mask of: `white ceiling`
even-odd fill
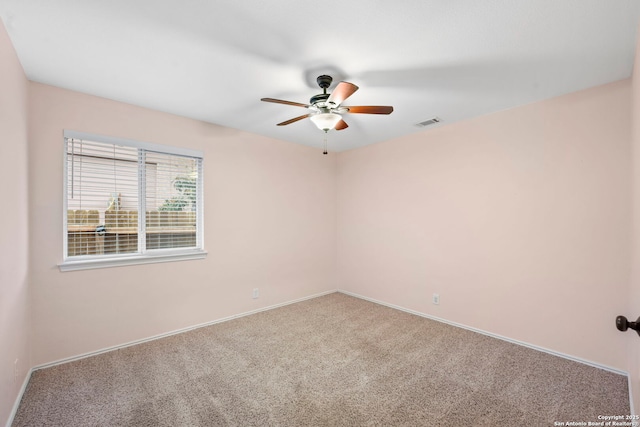
[[[396,1],[346,0],[307,1],[301,0],[0,0],[0,13],[29,80],[36,81],[319,148],[324,136],[308,119],[279,128],[275,124],[308,112],[299,107],[259,102],[263,96],[304,103],[320,91],[314,78],[325,71],[338,70],[341,78],[361,87],[344,105],[392,105],[396,109],[390,116],[346,114],[348,129],[328,133],[330,151],[341,151],[425,130],[414,125],[436,115],[443,120],[439,126],[629,77],[632,71],[640,4],[638,0],[411,0]]]

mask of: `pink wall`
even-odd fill
[[[637,44],[632,84],[632,160],[633,164],[632,187],[633,214],[632,243],[632,262],[629,304],[625,313],[620,313],[627,316],[631,320],[636,320],[640,313],[640,189],[640,38]],[[629,358],[628,369],[632,391],[634,408],[636,413],[640,413],[640,338],[633,332],[627,332],[625,337],[629,346],[628,351]]]
[[[337,288],[621,370],[626,370],[625,338],[614,327],[615,316],[626,311],[628,305],[630,204],[630,80],[626,80],[415,134],[340,154],[337,165]],[[431,304],[432,293],[440,293],[440,306]]]
[[[28,370],[31,366],[29,357],[28,244],[28,139],[27,135],[28,127],[27,113],[28,83],[3,24],[0,19],[0,179],[3,184],[3,207],[0,211],[0,393],[0,425],[3,425],[8,418]],[[14,361],[18,359],[18,379],[14,381]]]
[[[33,363],[37,365],[264,307],[335,289],[335,155],[325,156],[318,150],[49,86],[31,83],[29,104],[30,144],[31,272],[33,291]],[[178,262],[61,273],[56,265],[62,260],[62,239],[63,129],[79,131],[196,149],[204,151],[205,246],[209,256],[204,260]],[[251,294],[254,287],[260,288],[260,299],[252,299]]]

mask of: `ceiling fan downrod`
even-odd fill
[[[327,93],[327,89],[331,84],[333,80],[332,76],[326,75],[320,75],[322,76],[318,76],[316,80],[319,87],[323,89],[323,93],[325,94]]]

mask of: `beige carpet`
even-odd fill
[[[629,414],[628,381],[625,377],[341,294],[336,293],[166,338],[34,372],[12,426],[394,426],[551,426],[556,421],[597,421],[597,415]]]

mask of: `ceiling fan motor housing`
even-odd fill
[[[326,102],[330,95],[325,93],[323,94],[313,95],[315,96],[311,97],[309,103],[314,106],[319,103],[323,103]]]

